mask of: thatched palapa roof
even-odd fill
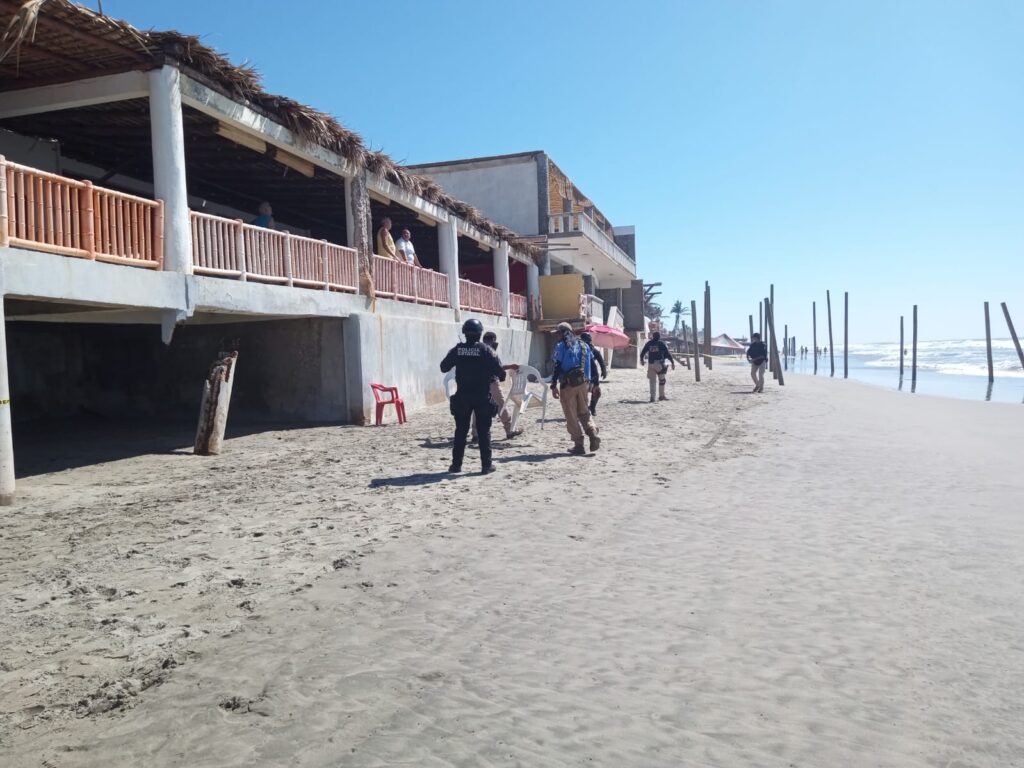
[[[383,152],[367,148],[360,136],[342,125],[335,117],[286,97],[265,92],[258,71],[249,64],[236,65],[194,36],[175,31],[143,31],[122,20],[114,19],[67,0],[0,0],[0,82],[8,81],[0,90],[11,90],[132,70],[149,70],[171,60],[209,86],[265,115],[306,141],[338,153],[359,168],[365,168],[398,187],[443,208],[486,234],[513,243],[516,250],[537,259],[540,251],[507,228],[488,220],[478,209],[447,194],[438,184],[401,166]]]

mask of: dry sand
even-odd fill
[[[572,458],[561,422],[497,445],[498,474],[447,478],[449,418],[443,406],[414,414],[406,426],[256,432],[229,440],[225,456],[205,460],[166,447],[189,436],[136,437],[131,447],[159,446],[161,452],[35,475],[20,482],[21,505],[0,512],[0,765],[13,767],[132,766],[1024,766],[1024,479],[1019,475],[1024,408],[903,395],[850,382],[793,377],[786,387],[751,397],[743,369],[721,365],[698,386],[686,370],[671,376],[671,402],[649,406],[641,373],[615,370],[599,414],[604,444],[596,457]],[[66,439],[53,455],[79,458],[125,440],[93,433]]]

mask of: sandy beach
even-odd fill
[[[598,415],[604,442],[597,456],[574,458],[561,420],[496,445],[497,475],[446,476],[451,420],[444,405],[413,413],[407,426],[242,430],[219,458],[192,457],[189,429],[137,437],[138,456],[104,456],[94,431],[63,439],[19,486],[20,504],[0,514],[0,764],[13,768],[101,766],[1024,766],[1024,479],[1020,472],[1021,406],[901,395],[854,382],[797,377],[752,397],[743,367],[720,365],[697,385],[685,369],[670,376],[670,402],[649,405],[641,372],[614,370]]]

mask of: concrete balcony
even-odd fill
[[[549,216],[548,236],[550,240],[568,244],[577,249],[579,263],[573,265],[585,274],[596,273],[599,280],[604,279],[631,280],[636,278],[636,265],[634,260],[605,232],[584,212],[558,214]]]

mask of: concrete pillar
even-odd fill
[[[345,176],[344,181],[345,209],[346,237],[346,245],[351,248],[358,248],[355,216],[352,203],[353,185],[351,177]]]
[[[542,258],[541,273],[546,276],[551,276],[551,260],[550,255],[546,250]]]
[[[5,328],[5,315],[3,305],[3,294],[0,290],[0,506],[8,506],[14,503],[15,482],[12,425]]]
[[[527,265],[527,293],[530,316],[530,318],[535,321],[542,318],[532,316],[535,305],[540,296],[539,281],[539,268],[535,263],[531,262]]]
[[[510,247],[507,242],[501,241],[498,247],[492,251],[494,280],[495,286],[501,291],[502,299],[502,315],[507,321],[510,317],[509,260]]]
[[[461,316],[459,284],[459,269],[457,220],[449,215],[448,221],[439,223],[437,227],[438,237],[440,270],[449,276],[449,300],[458,320]]]
[[[175,67],[165,65],[149,72],[150,92],[150,109],[154,186],[154,197],[164,200],[164,270],[192,274],[191,239],[185,164],[183,119],[180,88],[180,71]]]

